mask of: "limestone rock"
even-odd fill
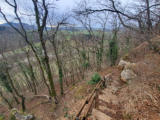
[[[120,70],[127,69],[133,70],[133,68],[137,65],[135,63],[131,63],[124,60],[120,60],[119,65],[118,63],[118,67]]]
[[[14,116],[15,116],[16,120],[34,120],[34,116],[30,114],[27,114],[25,115],[21,113],[15,108],[13,109],[11,110],[13,111],[11,111]]]
[[[131,69],[124,69],[121,73],[121,80],[124,82],[128,82],[128,81],[133,79],[137,76],[136,75]]]
[[[121,59],[118,65],[118,66],[123,68],[127,65],[131,63],[129,62],[128,62],[122,59],[122,61]]]
[[[125,65],[124,69],[128,69],[133,70],[133,68],[137,65],[134,63],[127,63],[129,64]]]

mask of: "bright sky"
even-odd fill
[[[1,20],[0,23],[1,24],[5,23]]]

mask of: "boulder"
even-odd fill
[[[119,69],[120,67],[122,71],[121,74],[121,80],[124,82],[129,82],[127,81],[131,80],[136,77],[136,75],[133,71],[133,70],[136,65],[135,63],[128,62],[122,59],[121,59],[118,65]]]
[[[137,65],[134,63],[127,63],[129,64],[125,65],[124,69],[128,69],[133,70],[133,68]]]
[[[34,116],[30,114],[26,114],[20,113],[15,107],[13,110],[12,108],[11,114],[15,116],[16,120],[34,120]]]
[[[122,70],[125,69],[132,69],[135,65],[135,63],[131,63],[126,61],[122,59],[121,59],[118,65],[118,68]]]
[[[136,75],[131,69],[124,69],[121,73],[121,80],[124,82],[128,82],[128,81],[133,79],[137,76]]]
[[[118,65],[118,66],[123,67],[124,67],[129,64],[131,63],[126,61],[122,59],[121,59]]]

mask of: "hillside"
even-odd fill
[[[125,68],[120,65],[113,67],[108,67],[103,69],[98,73],[102,76],[105,76],[109,74],[109,81],[107,81],[107,88],[103,89],[100,93],[98,97],[97,107],[96,109],[92,108],[91,118],[90,116],[87,120],[159,120],[160,118],[159,114],[160,102],[160,79],[159,81],[160,75],[160,54],[149,48],[149,44],[146,42],[144,42],[123,57],[121,58],[128,63]],[[87,81],[91,79],[89,76],[86,80],[78,83],[68,89],[65,95],[56,109],[54,116],[49,112],[45,111],[48,107],[48,105],[43,105],[34,107],[31,111],[35,114],[41,118],[49,119],[51,116],[58,120],[71,120],[75,118],[75,116],[80,109],[83,104],[85,99],[91,94],[91,92],[95,86],[90,86]],[[124,69],[129,69],[133,71],[137,76],[126,81],[122,80],[122,74],[121,74]],[[152,40],[153,44],[156,40],[160,41],[159,37],[157,37]],[[35,100],[28,104],[33,105],[37,101]],[[87,75],[90,76],[91,73]]]
[[[123,0],[57,0],[2,0],[0,6],[0,120],[160,120],[160,42],[160,0],[131,0],[127,1]]]
[[[92,108],[92,112],[88,120],[160,120],[159,110],[160,112],[160,79],[159,81],[160,75],[160,58],[159,49],[160,37],[157,37],[151,40],[153,46],[151,49],[147,42],[144,42],[127,54],[122,57],[120,61],[119,65],[112,67],[107,67],[101,70],[99,73],[103,78],[110,73],[109,80],[107,82],[107,88],[103,89],[100,93],[98,97],[97,108]],[[27,104],[28,112],[34,114],[38,119],[42,119],[49,120],[53,118],[57,120],[71,120],[75,118],[75,116],[81,107],[85,100],[87,96],[89,96],[94,87],[87,84],[92,73],[93,72],[89,72],[85,81],[77,82],[74,86],[66,87],[64,96],[62,96],[59,105],[50,107],[51,103],[45,98],[48,98],[44,96],[47,92],[46,88],[40,88],[43,92],[40,94],[41,98],[35,96],[32,98],[28,96]],[[134,77],[128,77],[132,79],[125,79],[127,80],[122,79],[122,73],[125,69],[132,70],[135,75]],[[6,108],[5,109],[2,105],[0,111],[7,116],[9,114]],[[59,86],[57,83],[56,86],[59,92]],[[124,64],[120,64],[122,60]]]
[[[144,42],[136,48],[134,49],[128,54],[122,58],[127,63],[124,68],[120,67],[124,65],[120,64],[115,68],[110,71],[109,73],[111,73],[110,81],[107,88],[104,89],[99,96],[98,104],[98,108],[92,110],[92,117],[89,119],[98,120],[152,120],[160,120],[160,114],[159,116],[160,106],[160,72],[160,54],[156,51],[152,50],[151,51],[148,43]],[[135,74],[136,76],[132,78],[130,73],[128,78],[131,78],[125,81],[122,78],[122,71],[127,70],[132,70]],[[157,37],[151,40],[153,44],[155,43],[157,49],[160,42],[160,38],[158,37]],[[104,70],[102,73],[103,77],[104,76],[108,74],[108,72]]]

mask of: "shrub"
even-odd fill
[[[100,75],[97,73],[95,73],[92,77],[90,81],[89,80],[89,84],[92,84],[93,85],[98,83],[101,79]]]
[[[87,69],[90,65],[88,61],[86,61],[81,65],[86,69]]]

